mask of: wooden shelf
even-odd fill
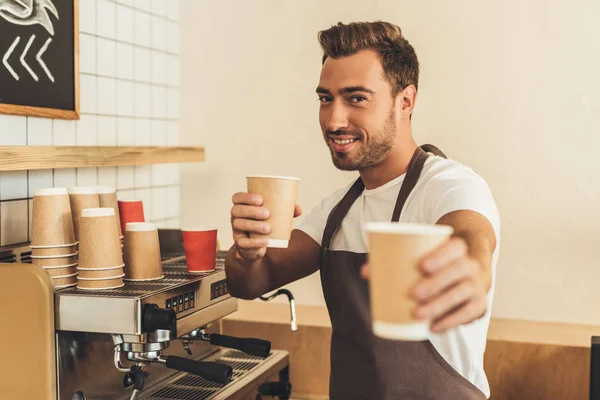
[[[36,170],[45,169],[79,168],[94,167],[125,166],[170,163],[180,163],[203,162],[205,158],[205,148],[200,146],[196,147],[121,146],[0,146],[0,171]]]

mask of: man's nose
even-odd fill
[[[326,120],[326,125],[325,127],[328,131],[335,132],[339,130],[346,129],[348,126],[348,116],[344,106],[340,104],[333,103],[329,109],[328,114]]]

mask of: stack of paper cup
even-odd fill
[[[70,187],[68,190],[71,208],[72,217],[76,240],[79,240],[79,228],[82,209],[95,208],[100,207],[98,192],[96,187]]]
[[[61,288],[73,286],[77,283],[77,252],[68,193],[66,188],[36,189],[33,197],[31,251],[32,263],[43,268],[51,275],[55,288]]]
[[[128,223],[139,222],[145,222],[143,204],[142,200],[133,199],[129,200],[118,200],[118,206],[120,217],[121,231],[126,233],[126,226]]]
[[[124,274],[123,270],[124,266],[119,237],[115,235],[117,222],[114,209],[107,207],[101,208],[82,209],[80,221],[79,264],[78,289],[93,290],[104,290],[122,287]]]
[[[162,270],[158,231],[156,225],[150,222],[140,222],[138,223],[127,223],[126,227],[125,236],[124,258],[125,264],[125,280],[130,281],[146,281],[162,279],[164,276]]]
[[[115,188],[106,186],[99,186],[95,189],[97,189],[99,200],[99,207],[106,208],[104,207],[109,207],[114,209],[115,214],[117,222],[117,227],[118,235],[123,247],[124,236],[124,232],[122,230],[121,225],[119,208]]]

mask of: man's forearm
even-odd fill
[[[268,258],[264,257],[254,262],[248,262],[236,256],[236,249],[234,245],[228,252],[225,263],[225,269],[228,287],[232,296],[243,299],[254,299],[268,291],[270,287],[269,266]]]

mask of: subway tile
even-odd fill
[[[68,187],[76,186],[76,169],[54,169],[54,187],[58,188],[63,187],[69,188]]]
[[[166,82],[166,56],[164,53],[157,51],[152,51],[152,83],[155,84],[164,85]]]
[[[169,0],[167,4],[167,6],[165,10],[166,16],[170,19],[175,20],[179,20],[180,18],[180,0]]]
[[[84,34],[80,34],[80,55],[79,59],[80,65],[80,73],[87,73],[96,74],[96,60],[97,40],[95,36]]]
[[[117,73],[116,71],[117,65],[116,61],[117,53],[117,43],[113,40],[106,39],[102,38],[97,38],[97,52],[98,56],[97,63],[97,71],[98,75],[109,77],[116,77]]]
[[[29,170],[28,185],[28,197],[32,197],[37,189],[53,188],[53,175],[52,170]]]
[[[135,146],[134,122],[133,118],[123,117],[119,117],[117,120],[117,145],[122,146]]]
[[[151,0],[134,0],[133,3],[134,3],[133,6],[138,9],[148,12],[151,11]]]
[[[80,119],[77,123],[76,141],[76,145],[81,146],[96,146],[98,141],[98,116],[85,114],[81,115]]]
[[[137,146],[151,146],[151,120],[145,119],[136,119],[134,122],[134,144]]]
[[[173,86],[179,87],[180,83],[180,69],[179,56],[167,55],[165,56],[166,60],[165,68],[166,70],[165,74],[166,78],[166,84]]]
[[[121,79],[126,79],[133,80],[134,76],[134,46],[127,44],[121,43],[117,43],[117,77]]]
[[[111,78],[98,78],[98,113],[103,114],[114,115],[116,112],[116,83],[115,79]]]
[[[117,170],[117,189],[133,189],[135,186],[135,166],[119,166]]]
[[[96,24],[97,28],[97,35],[109,38],[116,38],[116,5],[113,1],[107,0],[97,0],[97,20]]]
[[[0,200],[20,199],[27,198],[28,183],[27,182],[27,171],[8,171],[0,173]]]
[[[98,170],[98,185],[103,186],[107,186],[115,188],[117,187],[117,171],[116,167],[99,167]]]
[[[74,146],[76,143],[76,121],[72,120],[53,119],[53,144],[56,146]]]
[[[53,142],[52,138],[53,136],[52,120],[47,118],[27,117],[27,144],[34,146],[52,146]]]
[[[167,32],[166,21],[161,17],[156,16],[152,16],[150,21],[151,35],[151,48],[161,50],[166,50],[167,46]]]
[[[5,246],[14,244],[27,242],[28,236],[28,201],[26,200],[17,201],[3,202],[0,205],[0,245]]]
[[[80,78],[80,107],[82,113],[97,113],[97,76],[81,75]]]
[[[150,166],[151,168],[151,182],[152,186],[161,186],[166,184],[167,176],[167,169],[165,164],[155,164]]]
[[[177,23],[166,21],[166,50],[171,53],[175,53],[179,54],[180,50],[180,25]]]
[[[174,121],[168,121],[167,124],[167,136],[166,138],[168,147],[169,146],[175,146],[179,145],[179,139],[180,135],[179,130],[179,123]]]
[[[134,86],[134,115],[138,117],[151,117],[151,86],[147,84],[143,84],[136,83]]]
[[[0,114],[0,145],[25,145],[27,142],[27,117],[23,116],[6,115]]]
[[[167,109],[166,88],[161,86],[152,86],[152,116],[156,118],[163,118],[167,117]]]
[[[167,208],[167,213],[166,218],[174,217],[178,217],[180,214],[180,187],[178,186],[176,187],[171,187],[167,188],[167,196],[166,200]]]
[[[116,0],[117,3],[130,6],[131,7],[135,6],[134,5],[134,0]]]
[[[140,46],[150,47],[151,43],[150,36],[150,15],[146,12],[136,10],[134,13],[134,43]]]
[[[167,116],[168,118],[177,119],[179,118],[179,96],[180,94],[179,89],[175,89],[167,88]]]
[[[153,146],[166,146],[166,125],[165,121],[159,120],[152,121],[150,126],[151,130],[151,139],[150,144]]]
[[[77,183],[78,186],[94,186],[98,185],[98,168],[79,168],[76,173]]]
[[[92,34],[96,34],[96,0],[84,0],[79,2],[79,31]]]
[[[135,188],[145,188],[151,186],[151,170],[150,165],[140,165],[135,167]]]
[[[165,15],[165,11],[167,0],[150,0],[150,12],[161,16]]]
[[[180,165],[178,164],[164,164],[165,168],[165,173],[166,177],[165,182],[166,185],[179,184],[180,182]]]
[[[117,115],[124,116],[134,116],[134,87],[132,82],[126,81],[117,81]]]
[[[135,73],[134,77],[135,81],[144,82],[151,82],[151,52],[145,48],[135,47],[134,54],[135,59],[134,60]]]
[[[133,10],[127,6],[117,5],[117,38],[121,41],[133,43],[134,39],[134,25]]]
[[[139,200],[135,195],[135,191],[133,190],[117,190],[117,199],[120,200]]]
[[[166,188],[152,188],[152,220],[157,220],[166,218]]]
[[[179,229],[181,228],[180,223],[180,219],[178,218],[173,218],[166,221],[166,228],[175,229]]]
[[[114,146],[117,144],[116,135],[116,128],[117,130],[116,121],[117,121],[115,117],[100,116],[98,119],[98,146]]]

